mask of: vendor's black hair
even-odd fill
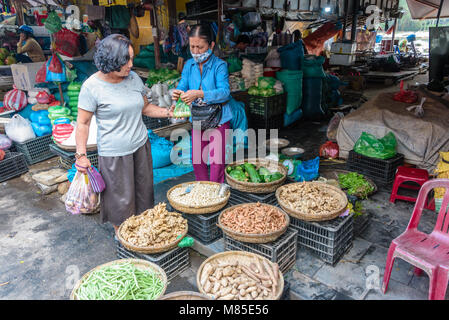
[[[185,20],[187,16],[186,15],[184,12],[180,12],[178,15],[178,21]]]
[[[191,30],[189,33],[189,38],[192,37],[199,37],[205,40],[210,44],[214,41],[214,38],[212,30],[210,26],[211,25],[203,24],[198,24],[193,26],[192,26]]]
[[[131,41],[123,35],[119,34],[111,34],[102,40],[98,45],[96,51],[94,55],[94,62],[96,66],[101,72],[105,73],[109,73],[115,71],[120,71],[121,67],[125,65],[130,60],[129,51],[129,46],[131,45]]]

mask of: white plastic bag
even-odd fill
[[[67,211],[73,214],[83,214],[94,213],[98,211],[100,203],[99,194],[95,193],[93,190],[91,182],[90,182],[87,174],[83,174],[77,171],[75,176],[66,195],[65,206]]]
[[[8,137],[12,140],[18,143],[23,143],[27,141],[35,138],[36,136],[32,128],[30,121],[24,118],[18,114],[17,114],[12,117],[10,122],[5,125],[5,131]]]
[[[5,150],[9,149],[11,147],[12,143],[11,139],[9,139],[6,135],[0,134],[0,149]]]

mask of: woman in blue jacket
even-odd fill
[[[212,181],[222,183],[224,179],[226,140],[226,129],[230,129],[230,121],[232,117],[231,106],[227,103],[231,100],[227,63],[216,56],[212,53],[215,44],[210,27],[205,25],[195,25],[189,33],[189,46],[193,58],[188,60],[183,69],[181,81],[173,94],[173,99],[178,101],[178,98],[191,106],[193,127],[192,132],[192,159],[196,181]],[[210,166],[210,176],[207,167],[208,155]]]

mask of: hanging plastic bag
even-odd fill
[[[35,138],[36,136],[31,125],[30,121],[24,118],[18,114],[13,116],[11,121],[5,125],[5,131],[8,137],[12,140],[18,143],[23,143],[27,141]]]
[[[55,50],[60,53],[66,56],[71,57],[75,56],[78,52],[78,49],[80,45],[79,35],[65,28],[63,28],[54,34],[55,42]]]
[[[2,150],[6,150],[10,148],[12,144],[12,140],[7,137],[6,135],[0,134],[0,149]]]
[[[47,62],[46,65],[46,81],[49,82],[53,81],[56,82],[63,82],[67,81],[65,70],[63,67],[63,63],[61,59],[55,54],[53,54]],[[61,73],[52,71],[53,70],[62,71],[60,72]]]
[[[5,94],[3,102],[4,106],[7,110],[19,111],[26,107],[28,103],[27,97],[24,91],[22,91],[13,86],[14,89],[10,91]]]
[[[309,181],[313,180],[317,178],[319,174],[319,157],[316,157],[315,159],[304,161],[298,164],[296,168],[295,181],[301,182],[305,181]]]
[[[47,68],[46,63],[43,63],[42,67],[40,68],[39,69],[37,73],[36,72],[35,81],[37,83],[46,83],[46,72]]]
[[[55,33],[61,30],[62,26],[62,23],[60,18],[56,12],[55,11],[51,11],[48,15],[44,23],[45,28],[51,33]]]
[[[47,92],[43,91],[42,91],[38,93],[35,98],[36,98],[37,102],[41,104],[48,104],[50,101],[50,96]]]
[[[92,185],[94,192],[99,193],[103,192],[105,190],[106,186],[104,180],[96,167],[92,166],[92,167],[88,169],[88,176]]]
[[[186,118],[191,116],[191,114],[190,107],[179,98],[175,106],[173,113],[175,117],[180,118]]]
[[[322,157],[327,159],[329,158],[333,159],[337,159],[339,155],[339,148],[338,144],[331,141],[328,141],[320,147],[319,153],[320,157]]]
[[[387,159],[391,158],[395,156],[397,152],[396,151],[397,142],[394,134],[391,132],[386,135],[382,138],[378,139],[373,135],[366,132],[362,132],[361,136],[357,141],[354,146],[354,151],[365,156],[374,158],[383,159]]]
[[[94,213],[98,211],[99,205],[100,203],[98,194],[93,191],[92,184],[87,174],[82,174],[78,170],[71,184],[66,196],[65,205],[67,211],[73,214],[83,214]]]

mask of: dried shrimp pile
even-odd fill
[[[152,209],[146,210],[142,214],[128,218],[122,225],[120,234],[122,238],[133,245],[142,247],[159,246],[166,246],[176,241],[178,236],[184,233],[187,228],[187,220],[182,217],[181,214],[167,211],[165,203],[160,203]]]
[[[247,234],[266,234],[278,231],[284,227],[286,223],[286,218],[283,212],[274,207],[259,203],[255,204],[246,204],[222,213],[221,222],[224,226],[236,232]]]
[[[313,215],[323,215],[341,208],[341,203],[337,197],[332,193],[323,188],[321,188],[317,185],[309,183],[297,183],[282,187],[279,197],[285,204],[293,210],[306,214]]]

